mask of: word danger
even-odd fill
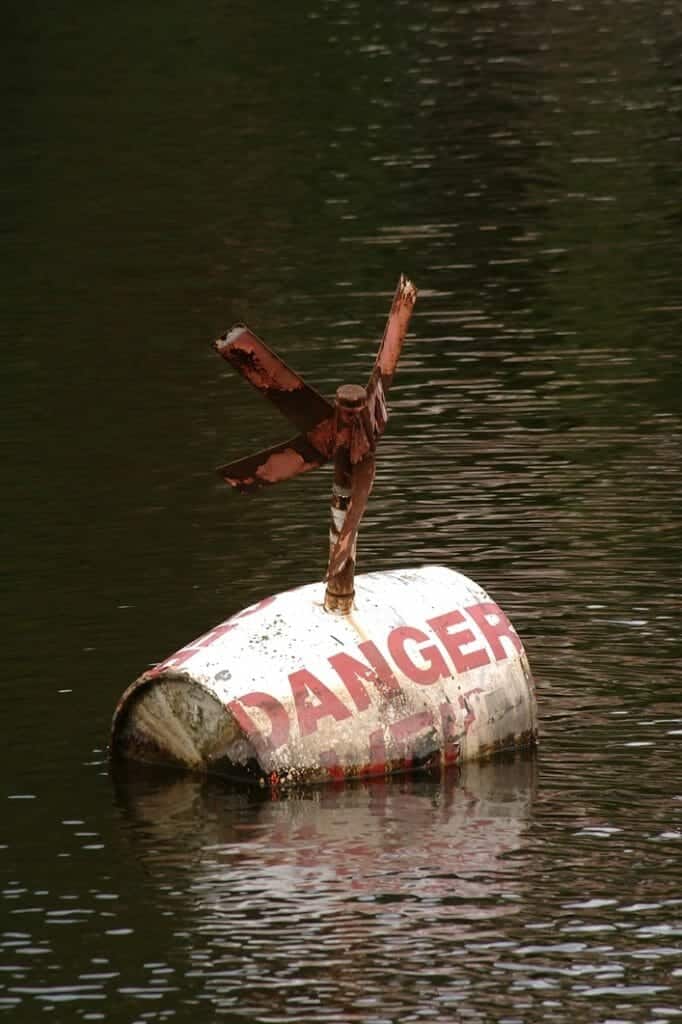
[[[523,652],[523,646],[515,630],[501,609],[491,600],[451,611],[428,619],[424,628],[402,624],[391,630],[380,648],[373,640],[362,641],[352,652],[345,650],[330,655],[327,660],[331,674],[327,683],[304,666],[288,675],[289,686],[299,733],[302,740],[314,735],[327,718],[338,723],[368,709],[372,703],[370,692],[377,692],[387,700],[398,698],[404,693],[398,678],[426,687]],[[261,755],[270,755],[290,741],[292,723],[287,707],[270,693],[252,690],[227,703],[227,707]],[[268,598],[213,630],[156,667],[154,675],[165,668],[176,667],[238,626],[242,618],[260,611],[275,598]],[[390,726],[394,740],[407,740],[407,733],[417,733],[433,724],[431,712],[424,710]],[[476,687],[459,695],[459,704],[465,712],[464,728],[465,734],[474,717],[467,696],[480,691]],[[442,735],[452,731],[452,710],[449,704],[443,707]],[[268,724],[261,728],[254,716],[260,720]]]

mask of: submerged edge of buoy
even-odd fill
[[[262,776],[254,749],[235,719],[215,696],[185,673],[170,671],[157,675],[143,675],[124,693],[115,714],[112,729],[111,749],[114,754],[147,764],[171,766],[256,781]]]

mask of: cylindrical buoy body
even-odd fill
[[[324,610],[325,586],[321,582],[270,597],[230,618],[141,676],[123,695],[113,717],[112,754],[258,780],[273,785],[298,785],[348,777],[376,775],[485,757],[497,750],[530,744],[536,739],[537,716],[533,681],[521,641],[509,620],[483,589],[463,575],[438,565],[370,574],[356,576],[354,608],[343,616]]]

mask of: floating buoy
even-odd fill
[[[522,642],[506,616],[482,588],[458,572],[439,566],[355,575],[357,532],[374,479],[376,446],[387,422],[386,399],[417,293],[411,283],[401,277],[368,387],[342,386],[332,406],[242,324],[217,341],[216,348],[299,429],[297,437],[219,469],[224,479],[239,490],[251,492],[334,460],[328,580],[269,597],[226,620],[145,673],[125,691],[113,716],[111,752],[140,761],[172,764],[281,787],[451,765],[536,741],[537,715],[533,681]]]

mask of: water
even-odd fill
[[[355,1021],[675,1021],[682,1005],[682,804],[680,662],[680,132],[682,19],[674,3],[393,3],[381,6],[336,0],[288,9],[276,4],[123,4],[96,10],[78,0],[54,7],[10,0],[4,17],[0,74],[5,111],[0,158],[5,552],[0,863],[0,1007],[12,1021]],[[105,749],[111,712],[122,690],[144,667],[263,595],[318,578],[324,569],[328,472],[320,471],[249,500],[226,491],[211,467],[284,437],[287,427],[211,351],[209,341],[242,317],[322,391],[367,377],[399,271],[421,287],[359,549],[361,569],[446,563],[474,577],[501,603],[523,636],[538,683],[542,734],[539,753],[470,768],[442,783],[417,778],[323,791],[281,801],[194,780],[109,774]]]

